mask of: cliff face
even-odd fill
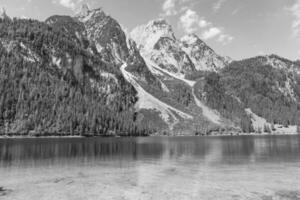
[[[253,58],[235,62],[219,55],[199,38],[195,35],[189,35],[177,40],[171,26],[163,19],[155,20],[134,29],[129,36],[125,34],[118,22],[101,9],[90,10],[85,6],[76,16],[51,16],[44,22],[33,20],[16,19],[12,20],[7,16],[0,18],[0,133],[31,134],[105,135],[112,134],[127,135],[166,134],[184,134],[189,135],[202,134],[263,131],[276,131],[274,127],[283,125],[293,127],[299,123],[299,79],[299,62],[294,62],[274,55]]]

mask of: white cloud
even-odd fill
[[[162,9],[164,13],[165,17],[166,16],[176,15],[177,13],[176,9],[175,8],[175,0],[166,0],[163,4]]]
[[[184,5],[192,0],[164,0],[164,2],[162,6],[163,14],[160,15],[163,16],[173,16],[183,12],[188,9],[188,7]]]
[[[222,31],[220,31],[222,30],[216,27],[212,27],[202,33],[202,38],[205,40],[214,38],[220,34],[221,34]]]
[[[220,34],[217,40],[217,41],[223,43],[221,44],[226,45],[230,43],[231,43],[234,38],[235,37],[225,34],[221,34],[221,36]]]
[[[184,32],[189,34],[192,33],[196,32],[198,29],[199,18],[198,14],[194,11],[190,9],[188,9],[180,18],[180,26],[183,28]]]
[[[198,23],[200,28],[204,28],[210,26],[211,24],[212,23],[208,22],[204,19],[200,19],[199,23]]]
[[[214,12],[218,12],[222,7],[227,0],[216,0],[218,1],[214,3],[213,6],[213,10]]]
[[[80,4],[83,0],[52,0],[52,2],[56,4],[60,4],[62,6],[70,9],[74,11],[77,7],[79,3]]]
[[[226,45],[230,43],[234,40],[234,37],[228,34],[224,33],[224,29],[219,27],[214,26],[211,22],[207,21],[204,17],[200,17],[194,10],[188,9],[180,16],[179,21],[179,27],[183,29],[183,31],[187,34],[196,33],[198,32],[203,40],[216,39],[214,40],[221,43],[224,45]]]
[[[292,23],[292,28],[294,37],[295,36],[299,36],[300,34],[300,0],[297,0],[293,6],[289,8],[288,9],[294,17],[294,19]]]

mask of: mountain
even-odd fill
[[[190,34],[192,35],[187,35],[181,38],[181,46],[185,53],[186,52],[191,59],[195,66],[197,71],[214,71],[216,72],[220,70],[230,63],[230,59],[219,56],[196,35],[194,34]]]
[[[148,24],[137,27],[131,32],[131,36],[137,43],[141,51],[145,56],[154,61],[159,65],[162,66],[172,73],[183,73],[181,74],[193,73],[196,71],[217,71],[225,67],[229,62],[224,58],[218,55],[195,34],[187,35],[178,40],[176,38],[171,26],[167,22],[166,20],[160,19],[158,20],[150,21]]]
[[[299,104],[299,94],[299,69],[300,65],[294,62],[279,57],[275,55],[271,55],[269,56],[262,56],[231,63],[222,73],[222,84],[225,85],[227,91],[233,94],[243,102],[247,108],[251,108],[253,112],[273,123],[278,124],[291,125],[299,124]]]
[[[141,127],[136,121],[136,113],[134,106],[137,100],[136,93],[133,86],[125,80],[118,66],[113,63],[105,62],[101,56],[91,51],[94,45],[86,38],[79,38],[75,35],[84,35],[85,29],[83,24],[75,19],[67,16],[57,16],[47,19],[46,23],[33,20],[18,19],[10,20],[0,20],[0,49],[1,53],[0,100],[0,132],[8,134],[37,135],[108,135],[112,134],[125,135],[144,135],[149,133],[148,128]],[[73,30],[77,30],[79,34],[74,34]]]
[[[244,132],[269,132],[278,133],[285,132],[296,133],[300,115],[299,63],[285,59],[275,55],[263,56],[237,61],[219,55],[195,34],[187,35],[178,40],[167,20],[160,19],[151,21],[145,25],[138,26],[128,36],[118,22],[100,8],[91,10],[84,4],[75,16],[51,16],[43,22],[29,19],[11,19],[4,13],[0,19],[0,91],[0,133],[43,135],[143,135],[153,134],[182,135],[238,134]]]
[[[232,120],[222,116],[220,112],[214,108],[209,107],[206,98],[205,87],[207,83],[204,77],[213,72],[218,72],[230,63],[224,58],[218,55],[209,47],[195,35],[188,35],[179,40],[176,37],[170,25],[164,19],[160,19],[151,21],[147,24],[138,27],[133,30],[130,35],[136,42],[140,51],[150,70],[165,86],[164,98],[160,99],[175,108],[185,112],[191,116],[190,119],[176,119],[181,123],[176,123],[183,125],[183,121],[188,124],[184,127],[176,126],[172,126],[172,132],[179,132],[180,135],[183,131],[193,133],[205,133],[216,130],[233,129],[237,132],[242,121],[237,117]],[[243,111],[245,118],[247,118],[246,113]],[[164,121],[168,124],[167,120]]]

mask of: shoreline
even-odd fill
[[[2,135],[1,134],[0,139],[33,139],[37,138],[35,139],[42,138],[54,138],[52,139],[61,138],[61,139],[68,138],[87,138],[83,136],[20,136],[16,135],[8,136]]]
[[[165,137],[163,138],[172,137],[231,137],[250,136],[291,136],[300,135],[300,134],[296,133],[271,133],[273,134],[267,133],[241,133],[239,134],[223,134],[203,135],[159,135],[139,136],[129,136],[131,137]],[[90,137],[82,136],[22,136],[14,135],[10,136],[0,135],[0,139],[58,139],[77,138],[83,138],[81,139],[88,138],[109,138],[106,136],[94,136]],[[110,138],[127,138],[128,136],[110,136]]]

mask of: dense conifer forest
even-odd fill
[[[1,134],[40,135],[129,135],[148,135],[150,130],[135,123],[136,114],[133,106],[136,101],[135,92],[132,86],[125,81],[117,67],[101,61],[100,57],[94,55],[88,51],[86,41],[75,40],[73,36],[64,31],[51,27],[45,23],[33,20],[15,19],[0,19],[0,36],[2,43],[0,43],[0,130]],[[113,74],[120,83],[116,84],[113,80],[102,78],[101,71]],[[60,67],[53,62],[53,58],[56,54],[65,56]],[[106,91],[105,87],[109,87],[109,93],[101,92],[101,88]],[[90,84],[94,82],[96,87]]]

